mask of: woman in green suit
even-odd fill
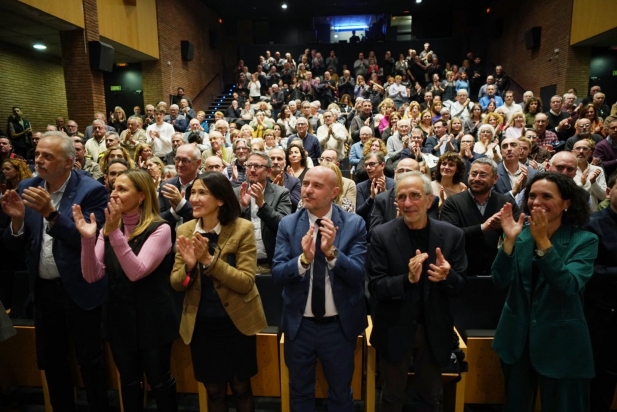
[[[593,273],[593,263],[597,254],[598,242],[596,235],[578,228],[589,220],[590,210],[582,192],[569,177],[554,173],[538,173],[526,186],[523,212],[517,222],[512,216],[512,206],[508,203],[501,210],[501,223],[504,233],[504,241],[492,266],[492,275],[497,287],[509,287],[509,293],[496,331],[493,348],[500,357],[504,374],[506,395],[504,411],[532,411],[533,396],[539,384],[543,411],[589,411],[589,383],[594,374],[591,344],[583,310],[582,296],[585,285]]]

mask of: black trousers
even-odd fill
[[[114,345],[110,345],[113,357],[120,375],[121,381],[123,385],[129,385],[142,382],[144,372],[149,383],[153,389],[167,384],[171,376],[170,369],[170,360],[173,341],[159,346],[143,350],[134,351]]]
[[[49,389],[51,406],[57,411],[71,411],[75,409],[74,385],[68,361],[69,348],[72,341],[91,411],[106,411],[108,404],[101,333],[101,306],[91,310],[81,309],[71,298],[60,280],[46,280],[38,278],[35,285],[35,303],[34,310],[36,337],[37,361],[39,369],[44,370]]]

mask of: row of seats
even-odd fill
[[[455,326],[459,339],[459,347],[465,353],[469,368],[468,373],[443,373],[445,410],[462,412],[465,404],[503,404],[503,379],[498,357],[491,349],[493,335],[508,291],[495,288],[491,278],[469,277],[466,291],[461,297],[451,300]],[[270,275],[259,275],[255,279],[262,298],[269,327],[257,335],[257,357],[259,373],[251,380],[254,396],[281,397],[281,412],[290,412],[289,391],[289,378],[283,355],[284,336],[279,331],[282,314],[282,289],[274,284]],[[0,344],[0,386],[26,386],[43,387],[47,411],[51,412],[47,394],[44,374],[37,369],[33,322],[29,320],[13,320],[18,332],[16,336]],[[373,324],[369,316],[369,325],[364,334],[358,337],[355,358],[356,366],[352,382],[354,400],[364,399],[367,412],[374,412],[376,404],[376,352],[369,342]],[[174,344],[172,354],[172,372],[178,383],[178,393],[199,393],[200,412],[208,411],[205,388],[194,379],[190,350],[179,338]],[[119,390],[119,378],[109,350],[106,351],[109,368],[109,387]],[[318,364],[317,371],[316,398],[327,398],[327,384]],[[75,376],[79,375],[75,364]],[[363,375],[366,379],[363,391]],[[613,405],[617,406],[617,398]]]

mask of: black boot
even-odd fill
[[[176,382],[175,378],[171,377],[163,384],[152,387],[152,394],[156,402],[157,406],[159,412],[177,412],[178,410],[176,395]]]
[[[121,383],[122,395],[122,402],[125,412],[138,412],[143,411],[144,407],[144,391],[141,382],[134,382],[126,385]]]

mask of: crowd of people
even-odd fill
[[[11,259],[2,259],[3,270],[28,269],[34,304],[38,366],[46,372],[52,406],[59,411],[74,409],[71,374],[66,361],[67,341],[73,341],[88,400],[94,411],[107,406],[100,329],[109,344],[120,374],[125,411],[141,410],[144,372],[160,411],[176,411],[175,380],[170,371],[171,344],[179,335],[191,349],[195,378],[206,386],[209,411],[227,411],[226,389],[229,384],[239,412],[255,410],[249,378],[257,373],[255,334],[268,326],[254,276],[271,273],[274,282],[283,286],[283,330],[293,410],[314,410],[315,360],[320,358],[328,383],[328,409],[352,411],[351,379],[356,338],[367,326],[367,311],[375,324],[371,340],[379,355],[383,410],[401,411],[408,368],[413,357],[420,407],[438,411],[442,368],[451,360],[453,323],[449,299],[464,292],[466,276],[491,276],[497,286],[510,289],[495,336],[494,348],[503,363],[507,411],[529,410],[538,384],[546,410],[609,410],[617,379],[617,363],[611,344],[617,340],[615,231],[617,218],[617,104],[609,109],[598,85],[579,103],[575,89],[551,98],[548,112],[530,91],[516,104],[506,73],[500,66],[488,77],[480,57],[469,53],[460,65],[441,64],[427,42],[420,53],[410,50],[395,60],[388,51],[382,60],[371,51],[348,67],[309,48],[297,59],[266,51],[252,74],[240,59],[232,103],[210,123],[179,87],[173,102],[135,108],[129,118],[120,106],[108,115],[99,112],[82,132],[75,121],[59,118],[44,131],[34,131],[19,107],[14,107],[6,136],[0,136],[3,249],[16,252]],[[177,315],[173,290],[184,293],[182,313]]]

